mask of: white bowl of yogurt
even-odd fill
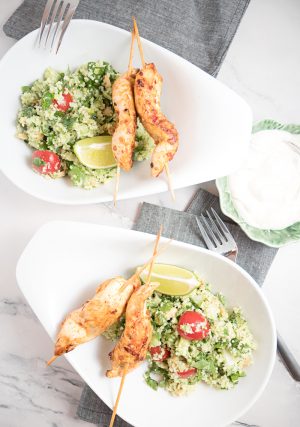
[[[270,246],[278,247],[290,242],[300,239],[300,125],[282,125],[272,120],[266,120],[254,126],[248,155],[243,164],[238,170],[229,176],[217,180],[217,186],[219,190],[221,208],[224,213],[238,223],[248,236],[254,240],[260,241]]]

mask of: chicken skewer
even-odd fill
[[[137,72],[134,87],[135,104],[137,112],[142,123],[145,128],[152,137],[156,145],[152,155],[151,165],[152,171],[152,176],[157,177],[165,169],[168,178],[170,190],[174,200],[175,197],[172,186],[169,169],[169,163],[173,158],[177,151],[179,143],[179,136],[174,124],[169,121],[160,110],[160,99],[162,83],[162,78],[156,68],[154,63],[146,64],[135,18],[133,18],[135,32],[137,39],[142,64],[142,68]]]
[[[142,271],[149,267],[152,271],[154,257],[158,255],[156,244],[155,254],[147,263],[140,268],[127,280],[122,277],[118,277],[105,281],[97,288],[95,296],[84,304],[79,308],[71,312],[62,323],[61,327],[56,340],[54,355],[46,364],[50,365],[60,356],[72,350],[79,345],[89,341],[100,335],[114,323],[119,319],[125,310],[127,303],[132,293],[141,283],[139,277]],[[166,245],[172,241],[170,240]]]
[[[145,284],[139,288],[140,292],[134,291],[128,302],[126,310],[126,315],[125,328],[119,341],[110,355],[112,362],[112,369],[107,371],[106,375],[111,378],[118,376],[122,376],[120,386],[110,422],[109,427],[113,427],[114,422],[125,379],[127,373],[137,367],[146,357],[152,334],[152,328],[150,314],[147,308],[146,303],[147,299],[159,285],[159,283],[150,283],[151,276],[154,262],[158,254],[157,250],[162,230],[161,226],[157,236],[152,257],[149,268],[148,276]]]
[[[116,182],[114,196],[114,205],[116,205],[120,176],[120,168],[128,172],[131,168],[133,163],[133,154],[135,146],[135,136],[137,123],[136,112],[134,102],[134,94],[133,89],[136,70],[132,69],[133,46],[134,44],[135,32],[133,29],[132,34],[129,62],[127,72],[121,75],[114,83],[112,89],[112,97],[113,105],[118,117],[118,123],[112,138],[112,148],[115,159],[117,163],[117,169]]]
[[[58,357],[72,350],[79,345],[89,341],[102,334],[108,328],[120,318],[124,311],[128,300],[134,289],[140,285],[139,273],[136,272],[132,277],[127,280],[122,277],[116,277],[105,281],[97,288],[96,293],[93,298],[85,303],[79,308],[70,313],[63,322],[56,341],[54,355],[47,363],[49,365]]]
[[[61,327],[56,340],[54,355],[46,364],[50,365],[60,356],[72,350],[79,345],[93,339],[104,332],[110,326],[117,321],[124,311],[128,300],[132,292],[140,285],[140,281],[139,277],[142,271],[149,267],[152,271],[152,266],[154,262],[153,256],[149,261],[140,268],[127,280],[122,277],[117,277],[106,281],[97,288],[95,296],[84,304],[78,309],[71,312],[62,323]],[[173,240],[169,240],[156,256],[164,250]]]
[[[110,378],[126,374],[136,368],[146,357],[147,351],[152,335],[152,328],[150,316],[146,306],[146,300],[160,284],[156,282],[153,282],[140,286],[137,290],[133,292],[128,302],[126,309],[126,322],[124,331],[119,341],[110,356],[112,361],[112,369],[107,371],[106,376]]]
[[[152,282],[139,287],[132,295],[129,300],[126,310],[126,320],[125,329],[119,341],[111,355],[112,361],[112,369],[105,374],[110,378],[118,376],[122,377],[118,395],[109,427],[113,426],[122,390],[127,373],[136,368],[140,363],[146,359],[147,352],[152,336],[152,329],[150,313],[147,309],[146,302],[153,292],[160,284],[156,282]]]

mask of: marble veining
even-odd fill
[[[243,422],[238,422],[238,421],[233,424],[234,425],[246,427],[260,427],[256,424],[250,424]]]
[[[2,354],[0,366],[0,388],[6,392],[1,394],[0,403],[0,426],[3,427],[10,424],[2,424],[3,420],[9,421],[9,414],[17,412],[28,414],[37,414],[52,420],[57,416],[68,415],[69,410],[75,418],[76,409],[82,388],[84,384],[77,374],[70,368],[59,366],[53,366],[47,367],[44,359],[40,357],[23,357],[17,354],[7,352]],[[57,421],[52,421],[51,425],[55,425]],[[61,426],[60,421],[56,426]],[[66,361],[61,362],[66,365]],[[22,423],[16,425],[22,425]]]
[[[5,298],[0,300],[0,314],[3,315],[16,316],[20,316],[38,321],[36,317],[29,306],[28,305],[21,297],[19,297],[14,300],[9,298]]]

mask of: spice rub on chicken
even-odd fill
[[[117,114],[117,126],[112,138],[112,150],[116,161],[119,167],[128,172],[132,168],[133,162],[133,156],[135,145],[135,138],[137,123],[136,112],[134,102],[134,94],[133,89],[135,76],[137,71],[133,69],[132,71],[122,74],[114,83],[112,89],[112,99],[114,108]]]
[[[60,330],[58,334],[55,346],[54,357],[47,363],[50,364],[57,357],[72,350],[79,345],[89,341],[102,334],[108,328],[119,319],[125,310],[126,305],[134,289],[140,286],[140,280],[137,273],[127,280],[120,276],[107,280],[98,287],[93,298],[84,303],[81,307],[71,312],[62,323]]]
[[[162,77],[158,72],[154,63],[146,64],[137,72],[134,85],[134,93],[136,110],[143,125],[148,132],[153,138],[156,145],[153,152],[151,163],[152,175],[156,177],[161,173],[170,160],[171,161],[177,151],[179,143],[179,135],[173,123],[171,123],[161,111],[160,106],[160,100],[162,84]]]
[[[111,378],[112,377],[121,376],[136,368],[146,357],[147,352],[152,336],[152,328],[150,315],[146,305],[147,299],[159,285],[159,283],[153,282],[142,286],[135,290],[129,299],[125,315],[126,317],[125,328],[119,341],[110,355],[112,362],[112,369],[107,371],[106,375]]]

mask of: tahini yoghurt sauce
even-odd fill
[[[247,159],[242,168],[229,177],[229,186],[233,203],[238,212],[249,225],[262,229],[283,229],[300,220],[300,135],[296,135],[280,130],[265,130],[253,134]]]

